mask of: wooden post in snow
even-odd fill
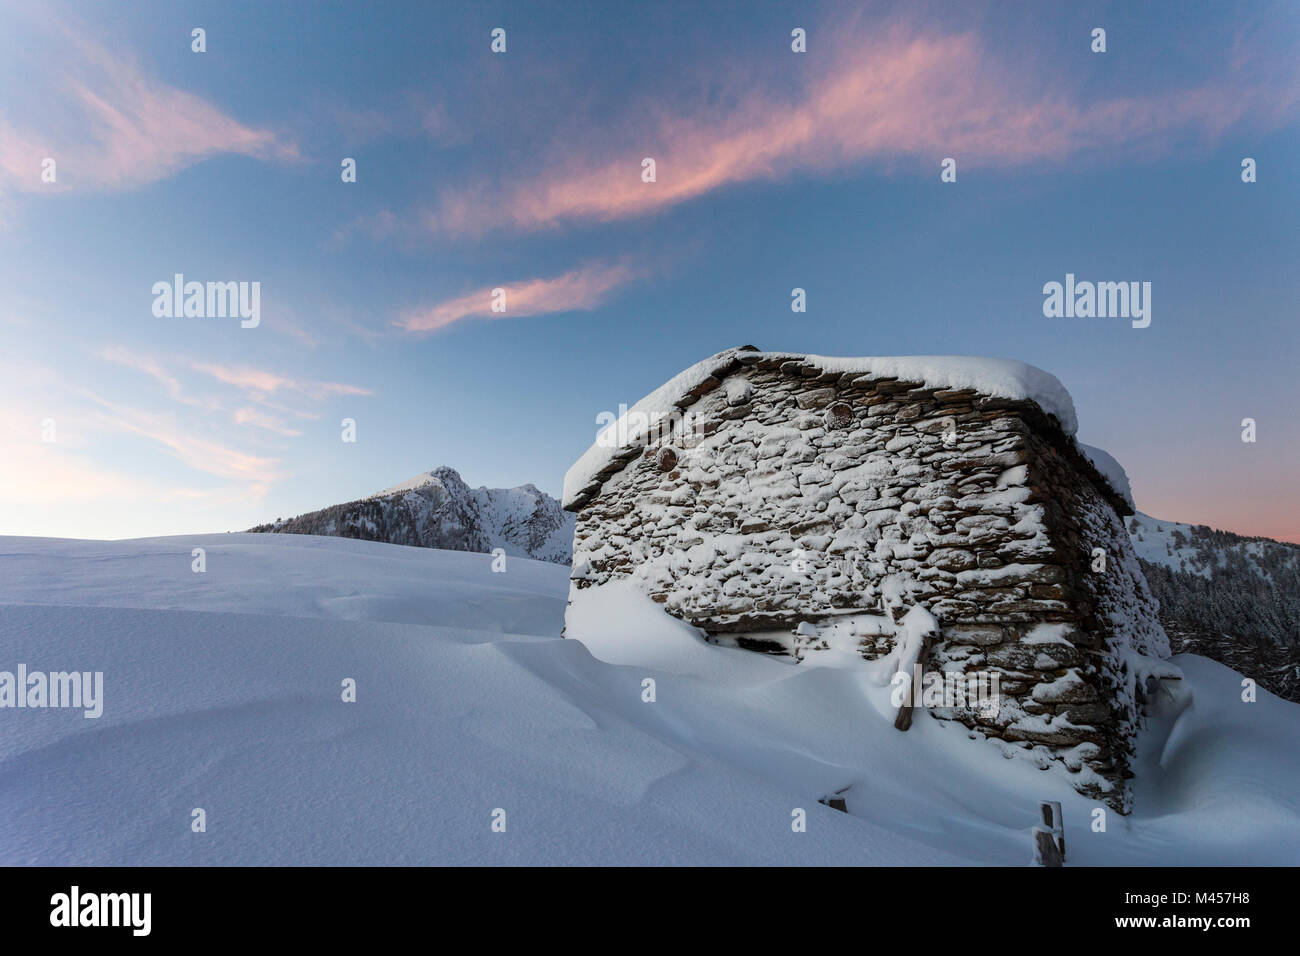
[[[1062,809],[1060,802],[1052,802],[1042,801],[1040,807],[1042,825],[1033,827],[1032,832],[1034,843],[1034,863],[1041,866],[1058,867],[1063,865],[1065,857],[1065,847],[1063,826]]]
[[[907,731],[912,723],[913,701],[919,697],[922,691],[921,684],[933,638],[932,634],[926,634],[922,640],[913,671],[909,678],[909,689],[898,711],[895,722],[896,730]]]

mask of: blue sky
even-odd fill
[[[364,495],[442,463],[457,467],[471,484],[533,484],[557,494],[566,468],[593,441],[598,413],[632,403],[687,365],[733,344],[833,355],[966,354],[1019,358],[1057,374],[1075,398],[1083,441],[1109,449],[1128,469],[1140,509],[1158,516],[1300,541],[1300,426],[1295,423],[1300,192],[1293,166],[1300,149],[1300,9],[1291,3],[891,5],[827,4],[23,4],[0,0],[0,430],[0,533],[98,537],[232,530]],[[1042,286],[1065,278],[1152,283],[1152,321],[1044,318]],[[154,316],[152,286],[179,272],[192,280],[260,282],[262,320]],[[489,312],[494,287],[507,289],[505,315]],[[957,159],[957,182],[940,182],[942,158]],[[792,288],[807,290],[808,312],[790,311]],[[1241,182],[1242,157],[1257,161],[1258,182]],[[1090,52],[1092,28],[1106,29],[1107,52]],[[807,53],[791,51],[792,28],[807,30]],[[357,182],[341,182],[342,158],[357,160]],[[357,442],[340,441],[342,418],[356,419]],[[206,29],[207,52],[191,52],[192,28]],[[489,50],[493,28],[506,29],[506,53]],[[1245,417],[1257,420],[1258,442],[1240,441]],[[641,181],[642,158],[656,158],[656,182]],[[44,158],[56,159],[56,182],[41,181]]]

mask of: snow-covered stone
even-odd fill
[[[966,707],[932,711],[993,737],[1025,744],[1037,755],[1070,752],[1076,787],[1127,811],[1126,778],[1143,695],[1131,656],[1168,657],[1168,643],[1122,522],[1133,509],[1122,469],[1103,453],[1076,444],[1073,402],[1055,377],[1017,362],[961,358],[838,359],[745,349],[730,349],[690,368],[628,410],[618,443],[598,440],[566,476],[564,506],[577,514],[571,604],[610,581],[628,580],[669,613],[724,644],[788,654],[807,663],[822,651],[848,651],[867,662],[899,657],[899,643],[911,645],[920,613],[933,620],[938,633],[928,666],[938,670],[998,671],[1004,697],[996,713]]]
[[[761,352],[748,346],[724,351],[693,365],[635,404],[605,430],[566,475],[562,499],[566,509],[598,475],[618,457],[618,452],[636,445],[663,422],[668,421],[721,380],[716,373],[740,358],[747,363],[788,363],[816,369],[822,373],[848,379],[896,380],[943,392],[977,392],[990,397],[1036,403],[1045,413],[1054,417],[1065,434],[1073,437],[1078,425],[1072,398],[1056,376],[1016,360],[963,356],[830,357],[779,352]],[[728,386],[729,404],[744,404],[731,401],[745,386],[733,380]],[[618,436],[625,441],[613,442],[610,436]]]

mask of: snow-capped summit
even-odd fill
[[[448,484],[465,486],[463,480],[455,470],[447,466],[440,466],[432,470],[423,472],[393,486],[367,496],[366,500],[385,497],[409,491],[413,491],[431,484]]]
[[[405,545],[463,551],[488,552],[500,547],[508,554],[563,564],[571,562],[574,517],[562,511],[558,502],[531,483],[509,489],[470,488],[455,469],[442,465],[359,500],[249,529],[254,532],[312,534],[355,538]]]

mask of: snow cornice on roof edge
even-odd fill
[[[743,366],[780,361],[782,370],[809,378],[847,376],[878,381],[898,381],[922,389],[974,390],[985,398],[1021,404],[1038,413],[1050,436],[1053,432],[1121,514],[1132,514],[1133,506],[1127,491],[1127,478],[1119,488],[1074,441],[1077,420],[1072,398],[1059,380],[1048,372],[1016,360],[963,356],[832,357],[788,352],[765,352],[750,345],[725,350],[691,366],[639,401],[599,434],[596,441],[573,465],[565,476],[562,505],[565,510],[577,511],[597,494],[604,481],[640,454],[654,428],[643,427],[684,411],[721,383],[722,379]]]

